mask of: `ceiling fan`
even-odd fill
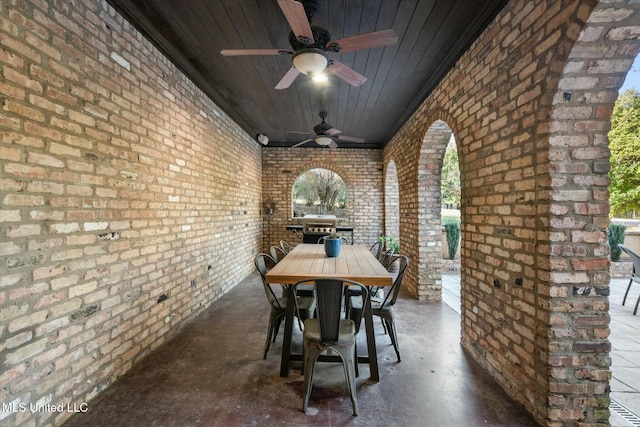
[[[321,146],[328,146],[335,149],[338,146],[337,141],[344,141],[349,142],[364,143],[365,139],[357,137],[353,137],[340,135],[342,132],[324,121],[328,114],[329,113],[323,111],[318,114],[322,118],[322,122],[314,126],[313,129],[315,136],[300,142],[291,147],[297,147],[310,142],[314,141]]]
[[[278,4],[282,11],[292,30],[289,36],[289,40],[292,50],[284,49],[233,49],[221,50],[221,54],[225,56],[268,55],[291,55],[293,64],[274,89],[286,89],[293,83],[300,73],[309,75],[315,79],[327,78],[322,71],[326,70],[341,79],[354,86],[362,85],[368,79],[351,68],[333,59],[329,59],[327,52],[345,52],[389,45],[397,43],[397,37],[393,29],[378,31],[345,38],[338,40],[331,40],[331,36],[327,30],[319,26],[311,24],[312,17],[319,9],[318,0],[278,0]]]

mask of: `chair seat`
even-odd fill
[[[371,297],[371,305],[372,311],[386,311],[392,309],[392,305],[387,302],[383,306],[383,299],[378,297]],[[350,308],[357,310],[362,310],[362,302],[361,298],[357,298],[351,297],[350,302]]]
[[[296,294],[299,296],[312,297],[314,296],[314,285],[299,285],[296,290]]]
[[[315,298],[307,296],[297,296],[297,304],[300,311],[308,311],[314,309],[316,304]],[[283,312],[286,310],[287,302],[287,298],[288,297],[284,296],[277,299],[281,307]]]
[[[354,321],[349,319],[342,319],[340,322],[337,342],[331,344],[340,345],[349,343],[355,340],[356,325]],[[304,331],[303,335],[304,339],[319,343],[322,341],[321,339],[319,321],[317,318],[314,318],[305,320],[304,325]]]

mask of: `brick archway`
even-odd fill
[[[418,281],[417,294],[420,299],[439,301],[442,299],[442,261],[441,184],[441,174],[444,155],[452,133],[450,126],[443,120],[435,120],[428,128],[422,140],[417,169],[418,214],[418,250],[417,277]]]

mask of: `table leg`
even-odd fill
[[[366,331],[368,354],[371,377],[372,380],[379,381],[379,373],[377,357],[377,353],[374,328],[372,316],[370,294],[368,292],[364,307],[364,319]]]
[[[286,286],[287,292],[287,302],[284,333],[282,353],[281,356],[281,364],[280,377],[288,377],[290,360],[294,314],[295,304],[292,286],[288,285]]]

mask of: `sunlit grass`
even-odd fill
[[[453,223],[460,223],[460,212],[459,210],[451,209],[442,209],[441,212],[441,219],[443,226],[444,224]]]

